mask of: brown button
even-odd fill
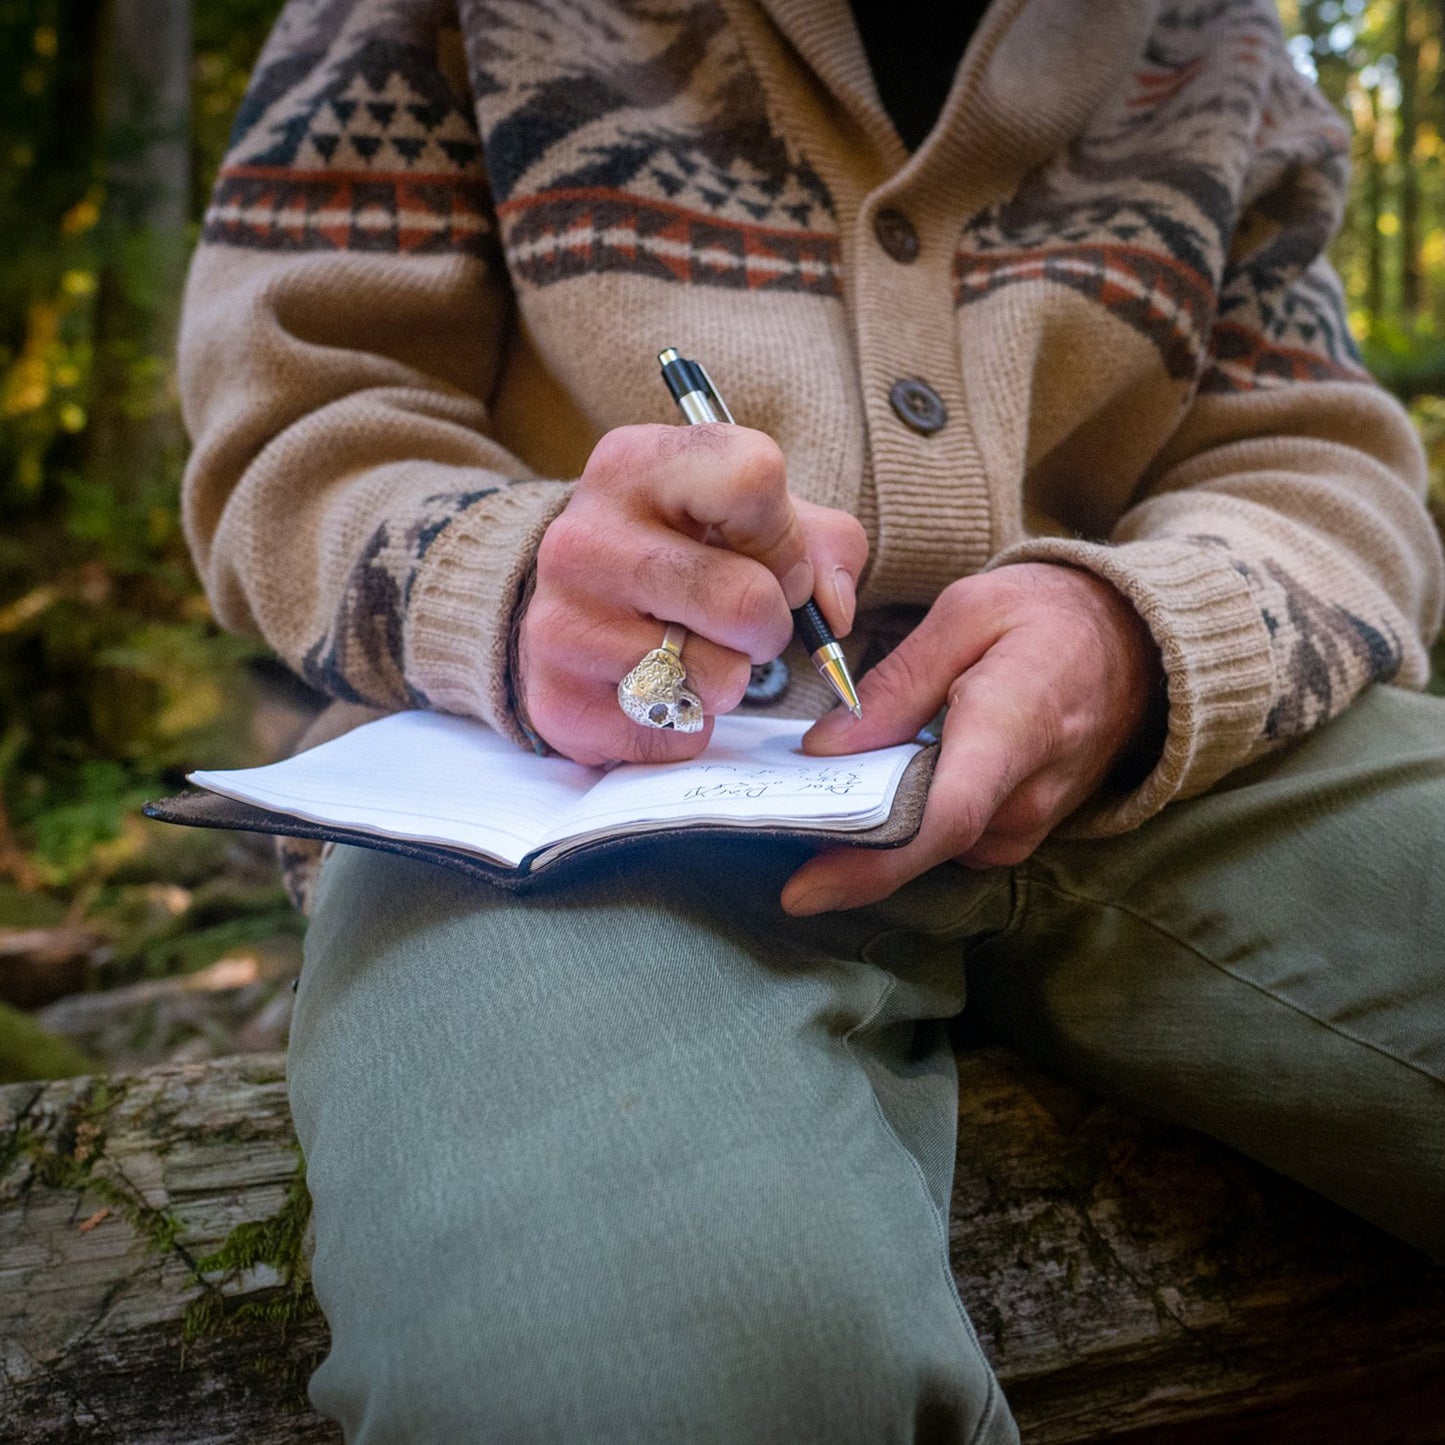
[[[874,219],[874,229],[877,240],[890,257],[901,264],[911,263],[919,256],[920,241],[915,227],[904,213],[894,208],[885,208],[876,213]]]
[[[926,435],[940,431],[948,420],[948,414],[944,402],[935,390],[918,378],[903,378],[894,383],[889,392],[890,403],[900,419],[913,430]]]

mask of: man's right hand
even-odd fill
[[[712,732],[712,718],[737,706],[748,683],[750,666],[777,657],[793,635],[790,611],[814,594],[836,636],[851,630],[857,578],[867,557],[867,536],[851,514],[795,500],[788,495],[784,459],[777,445],[763,433],[730,424],[697,426],[628,425],[605,434],[592,453],[571,500],[544,535],[538,552],[535,591],[521,624],[516,689],[532,727],[551,748],[581,763],[682,760],[699,754]],[[645,728],[625,717],[617,703],[617,682],[649,651],[659,646],[665,625],[676,621],[689,630],[683,659],[690,687],[701,697],[707,720],[701,733]]]

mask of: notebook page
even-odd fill
[[[374,834],[455,847],[515,866],[603,774],[564,759],[536,757],[475,721],[432,712],[410,711],[382,717],[317,747],[270,765],[251,769],[193,772],[188,780],[212,791],[317,823],[359,829]]]
[[[718,719],[708,748],[694,760],[685,763],[624,765],[605,775],[538,846],[542,848],[624,832],[692,823],[729,824],[741,826],[796,825],[851,831],[876,826],[888,817],[900,778],[919,747],[915,742],[867,753],[825,758],[806,756],[798,747],[810,720],[728,716]]]

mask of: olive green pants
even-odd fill
[[[956,1073],[944,1026],[965,1004],[1043,1064],[1107,1097],[1208,1131],[1435,1254],[1445,1253],[1445,703],[1379,688],[1329,728],[1120,840],[1047,846],[1020,868],[975,875],[946,864],[875,909],[789,921],[775,900],[799,852],[742,840],[677,849],[650,844],[573,881],[519,898],[394,856],[339,849],[323,870],[291,1040],[290,1085],[316,1209],[315,1283],[334,1341],[311,1386],[313,1401],[357,1442],[526,1441],[846,1442],[1015,1440],[1016,1431],[954,1287],[946,1256],[946,1213],[955,1163]]]

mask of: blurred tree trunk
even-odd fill
[[[1384,169],[1380,153],[1380,90],[1375,86],[1368,91],[1371,120],[1370,129],[1366,137],[1364,182],[1366,261],[1366,287],[1365,306],[1370,332],[1377,332],[1384,305],[1384,267],[1383,238],[1380,227],[1384,203]]]
[[[1402,320],[1408,325],[1417,320],[1421,309],[1422,293],[1419,248],[1420,186],[1415,162],[1418,127],[1418,87],[1419,51],[1412,24],[1414,6],[1407,0],[1397,0],[1397,39],[1396,54],[1400,93],[1396,152],[1399,169],[1399,242]]]
[[[97,83],[105,184],[95,330],[96,350],[89,441],[89,474],[127,501],[140,503],[161,479],[171,476],[182,450],[179,424],[171,393],[171,358],[185,268],[189,186],[191,23],[189,0],[106,0],[101,17]]]

